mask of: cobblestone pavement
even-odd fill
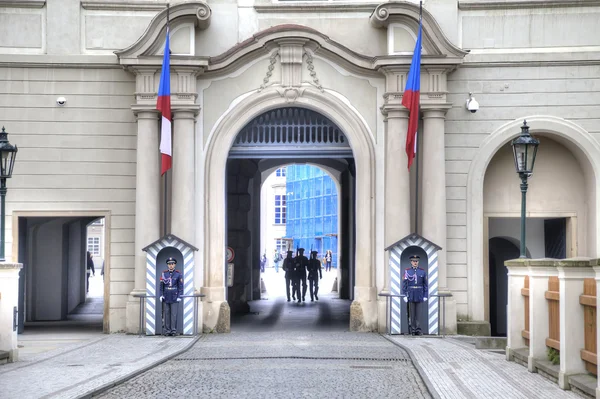
[[[399,344],[410,352],[413,359],[417,363],[422,375],[436,398],[466,398],[470,399],[489,398],[521,398],[525,399],[538,398],[582,398],[573,392],[561,390],[558,385],[537,374],[528,372],[526,368],[513,362],[506,361],[505,355],[476,349],[472,345],[450,338],[434,338],[394,336],[390,340]]]
[[[166,337],[143,337],[121,334],[101,335],[81,343],[60,346],[53,350],[37,354],[32,353],[15,363],[0,365],[0,398],[21,399],[48,398],[78,398],[89,394],[102,387],[109,386],[150,367],[179,352],[193,343],[194,339],[187,337],[170,338]]]
[[[234,332],[230,334],[205,336],[191,349],[171,360],[101,395],[102,398],[142,397],[147,398],[182,397],[237,398],[366,398],[431,398],[406,352],[376,334],[341,332],[289,332]]]

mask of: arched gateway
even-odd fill
[[[198,316],[204,331],[230,331],[230,312],[226,298],[225,260],[226,238],[226,165],[234,140],[246,124],[262,113],[285,107],[305,108],[323,115],[339,128],[348,140],[355,166],[355,199],[353,221],[356,231],[354,261],[354,299],[350,311],[350,329],[354,331],[385,330],[385,301],[378,297],[378,292],[389,292],[390,276],[384,248],[412,232],[410,209],[411,185],[405,164],[398,159],[404,152],[403,135],[407,127],[408,113],[400,101],[411,58],[402,48],[414,48],[414,37],[394,35],[397,29],[414,32],[418,31],[419,7],[409,3],[383,3],[364,21],[378,37],[387,37],[376,30],[388,30],[388,40],[398,40],[387,54],[362,55],[311,28],[297,25],[280,25],[258,32],[221,54],[203,54],[213,13],[205,2],[192,1],[173,5],[170,10],[173,135],[172,199],[167,221],[171,233],[199,248],[195,256],[194,288],[206,295]],[[130,47],[117,53],[120,64],[136,74],[136,102],[132,108],[137,117],[137,148],[134,288],[127,302],[127,331],[136,331],[139,306],[133,295],[143,293],[145,258],[142,248],[160,238],[162,215],[157,153],[159,133],[156,108],[156,92],[161,63],[167,14],[165,10],[158,13],[142,37]],[[423,177],[432,191],[422,195],[428,207],[434,210],[423,219],[423,235],[436,242],[445,242],[445,206],[443,168],[444,114],[452,106],[446,100],[446,75],[461,63],[466,53],[449,42],[430,13],[424,9],[423,24],[423,87],[422,109],[425,135],[435,141],[428,143],[433,162],[427,162]],[[440,291],[447,290],[445,256],[443,250],[440,254]],[[449,320],[455,320],[454,306],[451,301],[447,311]]]
[[[362,244],[356,247],[355,260],[356,270],[355,281],[355,300],[351,308],[351,328],[355,330],[375,330],[377,320],[376,293],[374,282],[374,224],[375,218],[374,199],[375,165],[373,137],[357,112],[349,105],[330,93],[311,88],[295,91],[293,105],[317,111],[327,117],[340,128],[348,139],[356,162],[356,208],[362,210],[356,213],[356,241]],[[226,229],[224,204],[226,200],[224,186],[226,164],[231,146],[240,131],[255,117],[267,111],[290,105],[289,97],[283,97],[280,88],[271,88],[258,93],[253,93],[234,103],[222,117],[210,136],[206,152],[205,185],[206,201],[204,230],[205,264],[210,265],[205,271],[205,283],[204,292],[207,296],[210,310],[204,314],[215,314],[222,319],[227,319],[224,276],[223,272]]]

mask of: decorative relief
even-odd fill
[[[303,93],[305,89],[303,88],[290,87],[286,88],[278,88],[276,89],[279,94],[286,100],[286,103],[294,103]]]
[[[277,58],[279,55],[279,50],[275,50],[271,56],[270,56],[268,69],[266,75],[263,79],[263,83],[256,92],[260,92],[265,89],[272,75]]]
[[[307,68],[313,80],[313,84],[322,92],[324,92],[324,90],[317,77],[317,75],[314,69],[313,58],[311,54],[307,51],[305,52],[306,58],[306,60]]]

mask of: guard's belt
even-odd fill
[[[167,290],[175,290],[179,288],[176,287],[166,287]]]
[[[414,288],[412,289],[417,288],[424,288],[421,286],[409,286],[409,288]]]

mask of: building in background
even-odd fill
[[[319,258],[323,258],[327,250],[332,250],[332,266],[336,269],[338,262],[338,195],[336,185],[332,178],[321,169],[310,165],[292,165],[287,167],[287,178],[286,183],[288,196],[287,201],[287,220],[286,237],[292,240],[294,250],[299,247],[305,248],[305,255],[309,256],[309,251],[317,249]]]
[[[261,194],[261,247],[260,252],[261,256],[266,253],[268,262],[266,267],[274,267],[274,254],[276,250],[284,258],[287,247],[285,238],[286,232],[287,209],[286,192],[286,167],[276,169],[263,183]]]

